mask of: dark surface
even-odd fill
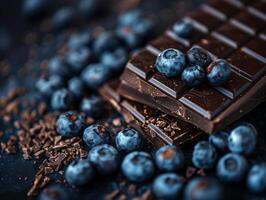
[[[36,77],[34,72],[40,70],[40,64],[43,58],[50,57],[55,54],[55,48],[63,42],[56,33],[52,42],[45,40],[52,35],[42,30],[44,24],[35,23],[32,24],[25,21],[21,14],[20,10],[22,1],[0,1],[0,14],[1,28],[6,29],[11,40],[11,46],[5,57],[11,67],[7,77],[1,70],[0,76],[1,96],[7,93],[8,90],[16,86],[25,86],[32,88],[34,85]],[[31,160],[25,161],[20,153],[13,155],[8,155],[1,152],[0,157],[0,200],[11,199],[27,199],[26,194],[32,184],[38,165],[34,165]],[[141,5],[160,25],[157,31],[159,33],[161,32],[178,18],[193,7],[202,1],[194,1],[195,4],[192,7],[192,1],[166,1],[154,0],[152,7],[149,0],[147,0]],[[73,199],[103,199],[104,195],[110,192],[115,188],[121,178],[118,174],[113,175],[115,176],[100,178],[87,188],[79,190],[73,189],[66,186],[73,196]],[[259,134],[259,143],[255,154],[250,157],[251,162],[258,161],[266,161],[265,150],[266,142],[265,131],[266,127],[265,123],[266,117],[266,105],[262,104],[248,115],[241,119],[253,123],[258,130]],[[248,193],[244,186],[226,186],[226,193],[227,199],[250,199],[254,197]],[[34,59],[29,62],[35,67],[30,72],[25,74],[20,71],[32,56]],[[112,14],[106,13],[103,18],[98,20],[111,24],[114,19]],[[185,157],[189,158],[186,163],[190,163],[192,145],[184,148]],[[1,122],[1,130],[7,130],[10,125]],[[70,4],[75,1],[68,0],[64,2],[58,1],[55,4]],[[26,38],[34,40],[34,45],[27,43]],[[31,93],[27,96],[32,98],[35,93]],[[181,9],[176,12],[177,7],[182,5]],[[29,49],[33,49],[38,51],[29,52]],[[60,178],[54,175],[53,180]],[[106,15],[109,16],[109,20],[106,20]]]

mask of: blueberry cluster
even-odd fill
[[[201,84],[207,79],[208,83],[214,86],[218,86],[223,84],[229,80],[231,73],[231,67],[229,63],[223,59],[219,59],[214,61],[211,55],[206,51],[200,47],[194,46],[185,54],[178,50],[173,48],[167,49],[160,53],[157,58],[155,65],[157,70],[162,74],[168,77],[174,77],[180,75],[183,82],[187,85],[191,87],[197,86]],[[176,22],[173,28],[174,33],[179,37],[186,38],[190,38],[193,31],[193,27],[191,23],[185,20],[181,20]]]

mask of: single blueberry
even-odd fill
[[[214,146],[206,141],[201,141],[195,145],[193,152],[192,161],[194,165],[198,168],[208,169],[213,168],[217,158],[217,152]]]
[[[84,95],[85,89],[84,83],[83,83],[79,77],[75,77],[71,78],[68,82],[68,90],[74,94],[77,99],[78,97],[78,99],[82,97]]]
[[[108,130],[105,126],[97,124],[95,124],[88,127],[84,130],[83,136],[83,140],[86,144],[89,149],[90,149],[98,145],[99,145],[111,142],[110,141],[110,134]]]
[[[262,164],[257,164],[253,166],[252,167],[248,175],[247,183],[249,190],[253,192],[258,193],[266,192],[266,163],[260,163]]]
[[[114,34],[110,32],[105,32],[100,35],[96,39],[93,45],[93,48],[96,55],[100,55],[105,52],[108,51],[112,51],[120,47],[120,42],[117,36]]]
[[[204,81],[205,77],[205,72],[203,68],[197,65],[193,65],[195,66],[186,67],[182,73],[181,78],[184,83],[189,86],[192,87],[199,85]]]
[[[66,60],[66,61],[75,72],[80,72],[86,65],[90,60],[91,56],[91,54],[90,50],[86,47],[83,47],[76,49],[72,51],[67,55]]]
[[[38,199],[41,200],[67,200],[69,199],[69,195],[67,191],[65,190],[64,189],[62,186],[58,185],[52,185],[50,186],[49,186],[44,189],[43,190],[40,194]]]
[[[146,18],[144,18],[141,20],[133,26],[134,30],[140,35],[144,38],[145,38],[149,37],[152,33],[152,32],[154,25],[152,21]]]
[[[237,154],[229,153],[224,156],[218,161],[217,168],[217,175],[222,181],[227,182],[237,183],[243,180],[245,177],[248,166],[247,160],[242,156]]]
[[[63,79],[67,79],[69,77],[70,73],[70,71],[63,58],[62,58],[58,56],[57,56],[53,58],[49,61],[48,65],[48,69],[49,73],[52,77],[52,75],[57,75],[61,77]]]
[[[89,18],[95,15],[100,11],[98,10],[102,7],[101,6],[102,1],[100,0],[79,0],[78,7],[79,10],[82,15],[83,16],[87,18]]]
[[[61,77],[57,75],[53,75],[45,78],[42,78],[36,82],[36,87],[40,93],[48,97],[50,97],[53,93],[56,90],[62,87],[63,85],[63,81]]]
[[[142,12],[138,9],[133,9],[135,10],[131,10],[121,14],[119,17],[119,25],[122,26],[133,26],[139,22],[143,17],[143,16]]]
[[[257,131],[255,127],[249,123],[242,123],[232,130],[229,136],[228,141],[228,146],[231,152],[236,153],[238,153],[248,155],[254,152],[256,146],[257,140],[257,135],[258,135]]]
[[[160,170],[169,172],[174,171],[176,171],[180,169],[184,166],[184,155],[182,151],[176,147],[172,145],[166,145],[157,150],[156,154],[155,155],[155,161],[157,166]]]
[[[187,200],[222,200],[223,198],[223,191],[222,187],[218,181],[216,179],[208,177],[198,177],[191,180],[190,180],[185,189],[184,194],[184,199]]]
[[[116,136],[115,140],[116,146],[119,151],[126,152],[130,152],[138,150],[141,148],[142,140],[140,133],[134,129],[130,128],[127,128],[119,132]]]
[[[71,25],[72,25],[76,18],[76,14],[75,10],[71,7],[62,7],[56,11],[52,17],[52,21],[53,25],[54,28],[60,30],[58,29],[63,29]]]
[[[40,17],[47,12],[50,5],[50,1],[48,0],[24,0],[23,3],[22,7],[22,11],[23,15],[27,17],[28,18],[32,19],[38,17]]]
[[[59,134],[65,137],[69,137],[76,136],[80,135],[81,132],[84,128],[85,124],[85,120],[84,116],[81,115],[76,112],[72,111],[67,111],[69,112],[62,113],[57,120],[56,125],[56,129]]]
[[[127,27],[119,27],[116,31],[117,36],[122,40],[129,50],[130,49],[134,49],[140,46],[143,42],[143,37],[134,30],[135,29],[129,26],[125,26]]]
[[[76,33],[70,36],[68,43],[68,47],[73,50],[78,49],[85,46],[87,47],[90,46],[93,40],[93,38],[92,34],[88,31],[81,31],[83,32]]]
[[[79,159],[80,160],[74,160],[67,168],[65,172],[65,177],[67,181],[70,185],[80,187],[78,186],[83,186],[89,183],[93,178],[95,173],[92,165],[87,159],[83,160]]]
[[[183,38],[189,38],[193,35],[191,35],[193,30],[193,26],[191,22],[184,20],[180,20],[176,22],[173,27],[173,30],[176,35]]]
[[[111,52],[107,52],[103,54],[101,58],[101,62],[107,67],[109,68],[111,72],[121,72],[124,68],[127,62],[128,56],[127,52],[123,49],[119,48],[121,49],[116,49],[115,51]]]
[[[73,105],[74,96],[73,95],[71,92],[64,88],[63,89],[57,90],[54,92],[51,98],[51,105],[52,109],[57,110],[65,110],[70,109]]]
[[[229,80],[231,73],[231,68],[230,64],[225,61],[226,60],[220,59],[208,66],[206,72],[207,70],[207,79],[210,84],[214,86],[218,86],[223,84],[227,82]]]
[[[172,173],[167,173],[165,174],[160,175],[154,180],[152,190],[153,188],[153,192],[158,199],[170,200],[174,199],[178,199],[180,196],[184,185],[185,179],[176,174]]]
[[[91,149],[88,156],[90,161],[100,174],[106,175],[110,174],[114,172],[118,169],[120,163],[119,162],[119,154],[117,150],[112,146],[107,144],[103,144],[103,145],[96,146]]]
[[[94,95],[95,96],[92,96],[87,98],[83,98],[81,102],[80,107],[81,111],[85,113],[86,115],[90,117],[97,118],[101,117],[103,114],[105,109],[104,108],[104,102],[102,98]]]
[[[172,49],[167,49],[160,53],[156,60],[156,67],[159,72],[168,77],[171,77],[179,75],[183,70],[185,66],[186,62],[185,55],[180,51],[176,49],[174,49],[170,48]]]
[[[214,133],[209,136],[209,142],[222,152],[224,152],[228,150],[228,140],[229,134],[227,132],[223,131],[219,131]]]
[[[127,155],[124,159],[121,166],[123,174],[125,175],[125,177],[131,181],[137,182],[141,182],[145,181],[149,179],[154,175],[155,169],[154,164],[152,158],[148,153],[139,151],[134,151]]]
[[[203,68],[205,69],[212,61],[212,59],[208,52],[207,52],[203,49],[199,47],[192,47],[187,53],[187,59],[190,65],[198,65]]]
[[[98,63],[99,64],[91,64],[86,67],[81,73],[81,78],[88,88],[92,90],[96,90],[104,84],[106,83],[106,81],[110,79],[110,73],[109,68],[102,64]]]

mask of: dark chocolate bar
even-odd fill
[[[134,101],[120,97],[117,92],[117,88],[119,84],[119,81],[115,81],[108,84],[101,88],[100,92],[102,96],[116,108],[124,117],[127,123],[134,128],[138,130],[153,144],[157,147],[162,146],[166,144],[176,145],[180,147],[186,143],[190,143],[195,140],[205,135],[206,134],[188,123],[171,116],[163,113],[146,105],[138,103]]]
[[[194,28],[194,33],[189,39],[178,37],[171,29],[167,30],[164,34],[153,41],[144,49],[138,52],[128,63],[126,69],[121,77],[121,84],[118,91],[120,95],[147,105],[173,116],[179,118],[192,124],[209,133],[219,130],[232,123],[243,115],[251,110],[260,103],[266,100],[266,35],[265,1],[243,1],[236,0],[232,1],[213,1],[209,4],[204,5],[199,9],[184,17],[184,20],[191,22]],[[232,70],[232,75],[229,81],[224,85],[217,87],[213,87],[205,83],[201,87],[190,88],[184,85],[179,77],[169,78],[159,73],[155,68],[155,61],[158,54],[162,51],[169,48],[175,48],[185,53],[193,46],[197,46],[202,48],[209,53],[214,61],[221,58],[226,59],[231,64]]]

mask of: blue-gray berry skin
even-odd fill
[[[74,97],[72,93],[68,90],[64,88],[63,89],[57,90],[53,93],[51,100],[51,106],[53,110],[65,110],[70,109],[73,105]]]
[[[247,185],[250,191],[254,192],[255,193],[261,193],[266,192],[266,163],[260,163],[262,164],[257,164],[253,166],[249,172],[247,180]]]
[[[31,19],[40,17],[44,14],[49,10],[50,2],[46,0],[25,0],[24,2],[23,0],[22,11],[23,15]]]
[[[168,200],[176,199],[181,196],[183,187],[185,182],[184,178],[183,178],[178,175],[174,173],[168,173],[160,175],[154,180],[152,188],[153,192],[158,199]]]
[[[52,75],[50,76],[45,78],[41,78],[41,79],[37,81],[36,86],[36,87],[41,94],[47,97],[50,97],[53,93],[56,90],[62,87],[63,85],[63,81],[61,77],[57,75]]]
[[[68,183],[73,186],[79,187],[87,184],[93,179],[95,172],[91,163],[87,160],[75,160],[68,166],[65,173],[65,177]]]
[[[143,16],[142,12],[138,9],[133,9],[135,10],[131,10],[121,14],[119,17],[118,22],[120,26],[133,26],[139,22],[143,17]]]
[[[85,115],[90,117],[97,118],[101,117],[103,115],[104,111],[104,102],[102,98],[98,96],[90,96],[92,97],[87,97],[82,99],[80,106],[81,111],[85,113]]]
[[[52,17],[52,19],[53,27],[57,30],[63,29],[71,25],[75,21],[76,17],[76,13],[74,8],[65,6],[57,10]]]
[[[86,144],[88,148],[89,149],[90,149],[98,145],[105,144],[110,142],[110,134],[108,130],[105,126],[99,124],[95,124],[88,127],[84,130],[83,136],[83,140]]]
[[[236,153],[247,155],[248,155],[254,152],[257,142],[257,135],[258,135],[257,131],[255,127],[249,123],[242,123],[233,129],[230,134],[228,140],[228,146],[231,152]]]
[[[227,132],[223,131],[219,131],[214,133],[209,136],[209,142],[216,147],[219,151],[224,152],[228,150],[228,140],[229,134]]]
[[[216,179],[208,177],[198,177],[191,180],[190,180],[185,189],[184,194],[184,200],[222,200],[223,198],[223,191],[222,187],[218,181]]]
[[[173,27],[173,30],[176,35],[183,38],[190,38],[192,35],[193,29],[193,25],[189,22],[184,20],[180,20],[176,22]]]
[[[70,199],[69,196],[68,192],[60,185],[53,185],[49,186],[43,189],[43,190],[40,194],[38,199],[41,200],[66,200]]]
[[[184,163],[185,161],[183,152],[175,146],[171,145],[166,145],[157,150],[157,151],[155,155],[155,161],[158,168],[163,171],[170,172],[176,171],[181,169],[184,165]]]
[[[203,141],[196,144],[193,151],[192,161],[193,163],[197,168],[210,169],[214,167],[217,157],[217,152],[214,146],[208,142],[207,141]]]
[[[77,98],[75,99],[80,99],[84,94],[85,90],[85,86],[84,84],[79,77],[75,77],[71,78],[68,82],[68,90]]]
[[[82,47],[87,47],[91,44],[93,40],[93,36],[92,36],[91,32],[87,31],[81,31],[83,32],[76,33],[72,35],[71,36],[68,41],[68,47],[72,50],[78,49]]]
[[[98,36],[94,42],[93,47],[94,52],[96,55],[100,55],[104,53],[105,52],[112,51],[120,47],[120,42],[117,36],[114,34],[110,32],[105,32]]]
[[[86,65],[90,60],[91,58],[91,53],[89,49],[90,48],[84,47],[80,47],[82,48],[75,49],[68,53],[67,58],[66,56],[66,61],[74,72],[80,72]]]
[[[224,156],[218,161],[217,168],[217,175],[220,179],[221,180],[225,182],[237,183],[243,180],[244,180],[248,167],[248,163],[246,159],[242,156],[238,154],[229,153]]]
[[[193,47],[187,52],[187,56],[188,64],[191,65],[198,65],[203,68],[205,69],[212,61],[212,59],[210,55],[205,50],[200,47]]]
[[[112,146],[107,144],[103,144],[103,145],[96,146],[92,148],[89,152],[88,158],[92,164],[99,173],[103,175],[107,175],[112,173],[116,171],[118,168],[120,164],[119,155],[118,151]]]
[[[121,39],[122,42],[126,45],[128,49],[132,50],[140,46],[143,42],[143,37],[136,32],[135,29],[129,26],[124,26],[126,27],[118,27],[116,31],[117,36]]]
[[[106,82],[110,77],[110,73],[109,68],[104,65],[100,63],[96,64],[91,64],[86,67],[81,73],[81,78],[88,88],[92,90],[96,90]]]
[[[122,170],[123,173],[128,180],[135,182],[141,182],[149,180],[154,175],[155,169],[154,164],[152,158],[148,153],[139,151],[134,151],[127,155],[124,159],[121,166]]]
[[[115,140],[116,146],[119,151],[126,152],[126,153],[138,150],[140,150],[142,142],[142,139],[140,133],[134,129],[130,128],[127,128],[122,131],[119,132],[116,136]]]
[[[231,65],[226,61],[222,59],[219,59],[208,66],[206,72],[207,70],[207,79],[210,84],[214,86],[218,86],[223,84],[227,82],[230,78],[231,74]]]
[[[102,2],[104,1],[98,0],[79,0],[78,7],[79,11],[83,17],[90,19],[92,17],[97,14],[102,6]]]
[[[63,58],[62,58],[58,56],[57,56],[53,58],[49,61],[48,65],[48,69],[49,73],[51,76],[56,75],[60,76],[63,80],[67,79],[70,75],[71,74],[70,71],[69,67],[66,64]]]
[[[198,65],[193,65],[195,66],[190,66],[184,69],[184,71],[182,73],[181,78],[184,83],[185,84],[191,87],[197,86],[201,84],[205,79],[205,72],[203,68]]]
[[[167,49],[160,53],[156,60],[155,66],[156,64],[156,69],[162,74],[168,77],[173,77],[179,75],[183,70],[185,66],[186,62],[185,55],[180,51],[179,50],[170,48],[171,49]]]
[[[69,112],[62,113],[57,120],[56,125],[56,129],[59,134],[65,137],[70,137],[79,136],[84,128],[85,124],[85,120],[84,116],[81,115],[76,112],[72,111],[67,111]]]

